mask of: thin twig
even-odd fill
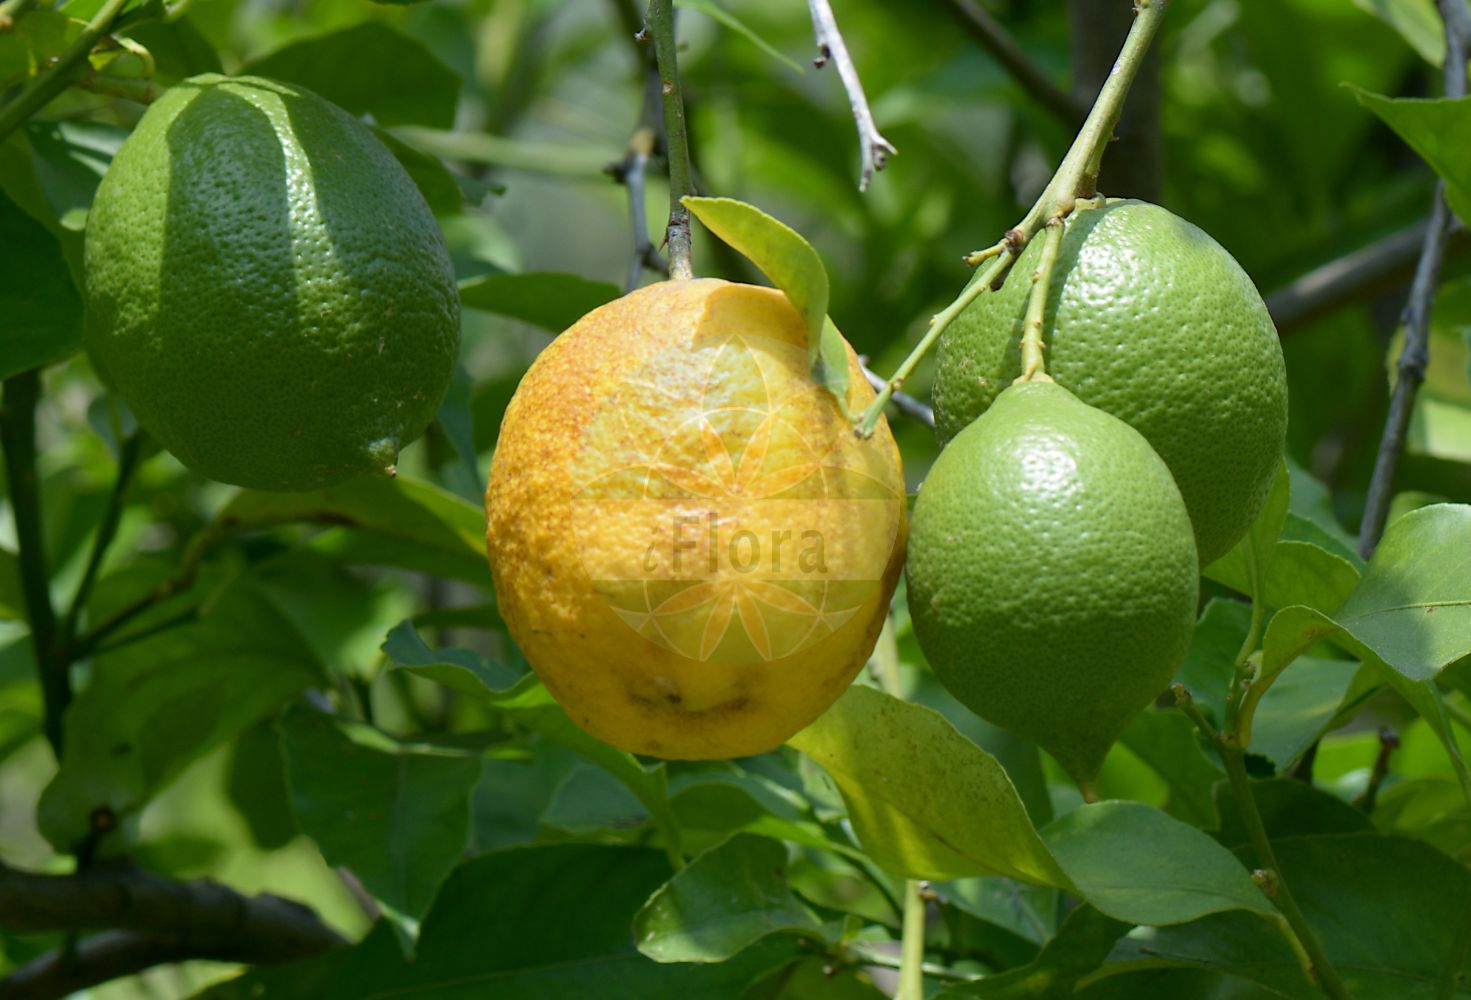
[[[18,570],[44,706],[44,731],[59,761],[64,743],[62,717],[73,696],[67,660],[56,655],[57,619],[50,595],[50,578],[44,536],[38,474],[35,417],[40,395],[40,371],[32,369],[4,381],[0,405],[0,445],[3,449],[10,504],[18,543]]]
[[[925,1000],[923,962],[925,946],[925,929],[927,904],[925,899],[926,883],[910,879],[905,882],[904,910],[901,934],[901,962],[899,970],[899,981],[895,1000]]]
[[[1349,303],[1387,292],[1408,282],[1412,276],[1426,236],[1428,221],[1422,221],[1319,266],[1266,296],[1265,301],[1279,334],[1285,336]],[[1471,247],[1471,239],[1459,220],[1454,219],[1446,246],[1447,257]]]
[[[1389,772],[1389,764],[1393,751],[1399,747],[1400,742],[1396,733],[1388,727],[1381,727],[1378,732],[1380,747],[1364,790],[1354,801],[1354,805],[1366,814],[1373,814],[1379,792]]]
[[[86,58],[98,41],[106,35],[129,0],[107,0],[81,31],[70,47],[32,81],[25,91],[0,110],[0,141],[6,137],[69,86],[71,71]]]
[[[1452,215],[1444,199],[1444,181],[1437,183],[1430,217],[1403,322],[1406,336],[1397,366],[1397,376],[1369,489],[1358,541],[1359,552],[1366,559],[1372,554],[1382,536],[1415,400],[1429,362],[1429,324],[1443,261]],[[1471,40],[1471,17],[1464,0],[1436,0],[1445,28],[1447,46],[1443,69],[1445,97],[1462,98],[1467,92],[1467,47]]]
[[[74,637],[77,620],[89,601],[99,571],[120,524],[127,493],[141,456],[143,436],[141,430],[124,439],[119,447],[117,472],[102,519],[98,527],[84,572],[58,630],[64,652]]]
[[[1020,84],[1024,92],[1069,127],[1077,127],[1085,118],[1088,108],[1060,87],[1038,66],[1030,59],[1003,26],[976,0],[945,0],[957,19],[1014,79]]]
[[[646,23],[653,37],[663,106],[664,140],[670,183],[670,214],[666,232],[671,278],[688,279],[693,277],[691,254],[691,226],[689,210],[681,203],[684,197],[696,194],[693,184],[684,105],[679,76],[672,0],[650,0]]]
[[[866,190],[875,172],[884,168],[888,156],[897,154],[897,149],[877,131],[861,81],[838,27],[828,0],[809,0],[809,9],[819,54],[813,64],[821,69],[830,59],[835,65],[849,101],[859,138],[861,162],[859,190]]]
[[[894,391],[889,399],[901,413],[926,425],[932,429],[935,425],[933,409],[927,404],[902,392]],[[871,370],[866,364],[861,362],[861,368],[867,381],[875,391],[881,391],[887,383],[882,376]]]
[[[258,964],[296,960],[343,946],[346,942],[305,905],[272,895],[249,897],[211,881],[179,882],[129,867],[108,866],[73,875],[45,875],[19,871],[0,864],[0,927],[16,933],[107,930],[79,942],[70,957],[58,949],[15,970],[0,982],[0,996],[20,1000],[49,1000],[160,964],[201,958]]]

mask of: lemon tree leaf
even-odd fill
[[[1180,712],[1149,710],[1140,713],[1120,738],[1121,742],[1164,779],[1170,790],[1168,807],[1171,814],[1197,827],[1213,827],[1218,820],[1210,790],[1215,783],[1225,777],[1221,768],[1206,757],[1193,723]]]
[[[1263,697],[1255,712],[1251,729],[1249,750],[1272,761],[1280,772],[1293,764],[1321,735],[1343,708],[1344,700],[1349,694],[1358,666],[1354,661],[1327,659],[1303,656],[1298,659],[1291,670],[1281,675]]]
[[[0,310],[6,318],[0,330],[0,379],[59,360],[74,352],[80,344],[83,306],[59,244],[49,230],[25,211],[5,193],[0,190],[0,244],[6,247],[9,261],[0,271]]]
[[[613,775],[633,793],[671,844],[677,842],[678,826],[669,805],[666,767],[661,763],[647,768],[630,754],[603,743],[576,726],[536,677],[528,675],[503,688],[504,668],[490,664],[468,649],[431,650],[408,623],[395,628],[382,648],[398,668],[446,685],[512,717],[517,723],[570,750]]]
[[[216,526],[225,531],[297,523],[326,525],[350,529],[359,543],[319,543],[315,547],[354,561],[424,570],[489,587],[489,577],[484,550],[484,522],[482,508],[432,484],[400,476],[394,479],[361,477],[327,489],[306,493],[240,492],[216,515]]]
[[[788,741],[823,767],[837,784],[860,842],[871,857],[890,874],[911,878],[943,879],[982,875],[1005,875],[1035,884],[1066,888],[1073,886],[1037,834],[1007,774],[995,758],[964,737],[938,713],[864,686],[853,686],[815,722]]]
[[[511,317],[557,333],[564,331],[588,312],[616,298],[621,294],[617,286],[604,282],[592,281],[573,274],[545,272],[531,272],[518,274],[490,274],[460,284],[461,303],[464,307]]]
[[[298,41],[246,64],[241,75],[256,75],[302,85],[355,115],[370,114],[382,126],[416,124],[439,128],[453,127],[461,78],[422,44],[379,21],[366,21],[339,31]]]
[[[741,20],[736,17],[714,0],[675,0],[675,6],[699,11],[722,25],[747,39],[769,56],[799,74],[804,72],[802,67],[768,42]]]
[[[460,865],[444,883],[422,928],[415,960],[406,962],[387,927],[381,924],[358,945],[303,963],[256,970],[202,992],[198,1000],[247,1000],[259,997],[310,996],[317,1000],[359,1000],[390,997],[494,997],[498,1000],[645,1000],[652,997],[696,997],[702,1000],[740,1000],[753,979],[798,957],[796,942],[780,936],[761,942],[727,962],[659,964],[639,953],[629,928],[635,914],[671,874],[667,860],[655,850],[587,844],[560,844],[511,848],[482,855]]]
[[[65,13],[42,9],[27,12],[8,30],[0,33],[0,89],[6,89],[42,71],[50,61],[62,54],[84,27],[86,20],[78,20]]]
[[[1106,915],[1132,923],[1162,926],[1190,921],[1210,913],[1238,908],[1268,915],[1276,912],[1240,862],[1207,834],[1142,802],[1110,801],[1080,807],[1058,818],[1042,830],[1042,838],[1083,897]]]
[[[1417,712],[1427,723],[1444,749],[1463,791],[1467,803],[1471,805],[1471,770],[1462,753],[1451,721],[1445,707],[1443,696],[1433,680],[1413,680],[1376,662],[1379,673]]]
[[[1447,202],[1464,223],[1471,219],[1471,97],[1453,98],[1389,98],[1348,84],[1361,105],[1373,112],[1401,137],[1446,183]]]
[[[1471,889],[1471,871],[1427,844],[1406,838],[1367,832],[1286,837],[1274,841],[1274,852],[1298,903],[1350,993],[1359,997],[1430,997],[1438,995],[1447,962],[1455,957],[1460,973],[1471,973],[1471,957],[1461,946],[1471,913],[1463,903]],[[1265,922],[1245,913],[1218,913],[1193,923],[1163,928],[1145,937],[1126,937],[1117,944],[1103,972],[1175,966],[1213,969],[1250,979],[1288,997],[1306,1000],[1323,995],[1306,979],[1283,937]]]
[[[845,402],[848,377],[847,355],[840,336],[826,316],[829,298],[829,278],[817,251],[799,233],[753,206],[730,198],[685,197],[682,202],[715,235],[751,260],[789,299],[807,324],[809,360],[815,380],[830,390],[837,399]]]
[[[1046,943],[1035,959],[1023,966],[985,977],[977,981],[951,987],[938,994],[939,998],[970,997],[1015,998],[1070,995],[1079,980],[1096,969],[1108,958],[1116,941],[1132,926],[1128,923],[1111,918],[1092,906],[1083,905],[1070,912],[1055,936]]]
[[[780,842],[748,834],[737,834],[696,857],[650,898],[633,920],[634,936],[640,952],[658,962],[723,962],[768,935],[782,932],[822,939],[822,922],[789,890],[786,880],[787,849]]]
[[[373,133],[389,150],[404,168],[416,185],[435,216],[451,215],[459,211],[464,200],[461,187],[440,160],[409,145],[381,128],[372,128]]]
[[[279,724],[292,806],[301,830],[315,841],[329,865],[349,867],[378,902],[395,927],[407,952],[412,953],[421,922],[442,882],[464,851],[470,832],[470,792],[483,771],[480,759],[402,745],[372,727],[344,722],[307,708],[293,707]]]
[[[44,792],[37,810],[41,833],[59,850],[70,851],[88,835],[92,810],[105,806],[121,819],[132,816],[194,759],[239,735],[307,685],[324,678],[324,668],[290,622],[245,577],[226,582],[206,574],[193,591],[139,616],[130,631],[144,631],[195,606],[199,618],[96,655],[91,679],[67,711],[65,751],[58,772]],[[163,567],[136,566],[101,580],[89,608],[99,620],[145,593],[169,574]]]
[[[1354,0],[1355,5],[1376,16],[1399,33],[1410,46],[1425,60],[1438,68],[1445,58],[1445,41],[1444,28],[1435,6],[1435,0]]]
[[[1271,680],[1317,640],[1330,639],[1357,655],[1380,659],[1411,681],[1428,680],[1449,664],[1471,652],[1471,505],[1437,504],[1411,511],[1390,524],[1359,585],[1332,617],[1311,607],[1291,606],[1275,614],[1268,625],[1263,643],[1262,679]]]
[[[1374,825],[1366,814],[1337,796],[1298,779],[1280,778],[1251,781],[1251,792],[1264,827],[1271,839],[1334,833],[1354,833],[1374,830]],[[1215,785],[1214,796],[1222,820],[1212,836],[1228,849],[1249,849],[1251,838],[1242,819],[1234,789],[1227,781]]]

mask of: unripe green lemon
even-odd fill
[[[150,108],[119,151],[99,188],[86,226],[87,347],[102,374],[126,400],[145,429],[189,467],[213,479],[259,489],[297,491],[319,488],[354,475],[392,470],[399,447],[423,433],[449,386],[458,347],[459,304],[452,266],[439,228],[416,186],[385,146],[358,120],[307,90],[263,79],[208,74],[174,86]]]
[[[1166,687],[1190,644],[1199,587],[1196,553],[1189,516],[1168,469],[1140,434],[1117,418],[1083,403],[1057,384],[1030,381],[1006,389],[982,416],[959,433],[942,452],[920,489],[913,513],[907,560],[909,603],[917,638],[938,677],[956,698],[980,716],[1039,744],[1081,782],[1093,779],[1108,748],[1138,711]]]
[[[1143,434],[1171,470],[1191,516],[1202,566],[1224,554],[1241,538],[1264,504],[1284,445],[1287,416],[1287,389],[1282,354],[1273,323],[1253,283],[1229,253],[1200,229],[1157,206],[1137,201],[1121,201],[1073,215],[1067,224],[1044,315],[1048,374],[1084,402],[1121,418]],[[1020,373],[1019,345],[1033,271],[1040,257],[1040,239],[1032,242],[999,292],[984,294],[954,322],[941,341],[934,394],[937,429],[945,441],[985,411]]]

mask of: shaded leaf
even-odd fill
[[[1043,839],[1084,898],[1105,914],[1132,923],[1159,926],[1186,922],[1220,910],[1241,909],[1267,914],[1275,912],[1240,862],[1206,834],[1142,802],[1113,801],[1081,806],[1043,828]]]
[[[940,714],[864,686],[853,686],[814,723],[788,741],[822,766],[839,786],[857,835],[870,857],[895,876],[936,879],[1001,874],[1037,884],[1070,888],[1071,882],[1045,848],[1004,770],[994,758],[960,735]]]
[[[1085,904],[1069,914],[1054,937],[1046,944],[1036,958],[1027,965],[946,989],[939,994],[940,998],[974,996],[1013,1000],[1071,996],[1079,980],[1099,967],[1111,953],[1114,944],[1132,925],[1110,917]]]
[[[7,264],[0,268],[0,310],[5,318],[0,330],[0,379],[65,358],[80,346],[83,307],[58,241],[47,229],[0,190],[0,244],[7,248]]]
[[[822,925],[815,915],[792,894],[785,881],[786,848],[779,842],[748,834],[738,834],[695,858],[650,898],[633,920],[634,935],[640,952],[658,962],[723,962],[768,935],[784,932],[821,939]]]
[[[479,759],[402,746],[372,727],[336,721],[323,713],[299,707],[288,712],[279,724],[293,809],[301,829],[316,842],[329,865],[348,867],[381,905],[411,954],[421,921],[441,883],[462,854],[469,836],[469,795],[483,768]]]
[[[384,144],[404,168],[419,190],[433,213],[437,216],[453,215],[461,209],[464,200],[461,188],[455,178],[437,157],[431,156],[409,145],[381,128],[372,128],[373,132]]]
[[[57,849],[69,851],[88,834],[92,810],[104,806],[121,818],[132,816],[194,759],[232,739],[323,674],[320,663],[289,621],[245,579],[222,584],[208,578],[189,595],[163,604],[138,618],[130,629],[141,631],[198,604],[213,582],[215,590],[195,621],[170,628],[95,658],[91,681],[78,695],[65,716],[66,742],[61,767],[43,794],[38,810],[40,830]],[[151,589],[165,574],[135,567],[102,581],[89,608],[98,621]]]
[[[1353,0],[1357,6],[1374,15],[1396,30],[1421,57],[1438,69],[1445,57],[1445,39],[1444,28],[1435,6],[1435,0]]]
[[[416,959],[405,961],[388,927],[381,924],[357,946],[309,962],[255,971],[205,991],[199,1000],[279,1000],[309,996],[316,1000],[386,1000],[390,997],[452,998],[493,997],[497,1000],[646,1000],[651,997],[697,997],[701,1000],[738,1000],[752,979],[797,957],[794,943],[777,937],[759,944],[726,963],[661,965],[638,953],[629,927],[636,911],[671,874],[663,854],[645,849],[569,844],[509,849],[480,856],[459,866],[445,882],[422,928]]]
[[[417,124],[446,129],[453,126],[461,79],[422,44],[379,21],[365,21],[339,31],[298,41],[248,63],[240,73],[287,81],[305,87],[355,115],[371,114],[380,125]]]
[[[1350,85],[1358,101],[1385,122],[1445,181],[1447,202],[1464,223],[1471,218],[1471,97],[1453,98],[1390,98]]]
[[[1140,712],[1119,740],[1164,779],[1169,788],[1169,810],[1172,815],[1196,827],[1207,828],[1216,825],[1218,819],[1210,791],[1215,782],[1224,778],[1224,771],[1206,756],[1194,726],[1180,711],[1151,711]]]
[[[507,316],[541,327],[555,333],[563,332],[590,311],[619,297],[620,289],[609,283],[588,280],[577,275],[546,272],[532,272],[519,274],[491,274],[460,284],[461,306]]]
[[[1287,778],[1274,778],[1251,782],[1252,794],[1268,836],[1273,839],[1310,835],[1363,832],[1373,829],[1368,816],[1345,801],[1304,781]],[[1248,846],[1250,842],[1233,789],[1229,783],[1223,782],[1215,785],[1214,794],[1221,818],[1220,828],[1212,834],[1222,845],[1233,849]]]
[[[1262,698],[1253,717],[1249,750],[1272,761],[1280,771],[1292,765],[1321,735],[1342,709],[1359,665],[1353,661],[1299,657],[1292,670],[1283,673]]]

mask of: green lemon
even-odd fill
[[[310,92],[270,80],[209,74],[182,82],[153,104],[121,148],[100,185],[86,227],[87,348],[104,377],[128,402],[142,427],[192,469],[215,480],[267,490],[298,491],[319,488],[358,474],[391,472],[400,447],[424,431],[449,386],[458,349],[459,305],[453,270],[439,227],[411,179],[382,143],[349,114]]]
[[[1287,416],[1287,389],[1281,349],[1270,316],[1250,279],[1232,257],[1202,230],[1157,206],[1136,201],[1121,201],[1074,215],[1067,224],[1044,315],[1048,374],[1083,401],[1121,418],[1141,432],[1171,469],[1191,516],[1202,566],[1225,554],[1244,534],[1264,504],[1284,444]],[[956,320],[941,340],[934,394],[937,430],[946,441],[986,410],[1020,373],[1019,343],[1031,284],[1027,279],[1039,261],[1041,239],[1033,241],[999,292],[983,295]]]
[[[960,432],[942,452],[921,487],[913,513],[906,566],[910,609],[921,648],[947,689],[973,712],[1046,748],[1080,782],[1092,781],[1108,748],[1136,714],[1166,687],[1189,646],[1197,605],[1198,569],[1190,518],[1168,469],[1137,431],[1053,383],[1027,382],[1005,389],[984,415]]]

